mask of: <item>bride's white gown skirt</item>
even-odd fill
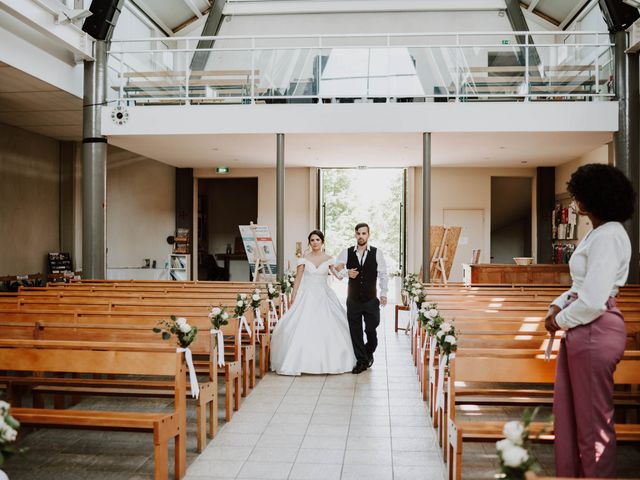
[[[294,304],[276,325],[271,341],[271,368],[279,374],[286,375],[299,375],[303,373],[316,374],[334,374],[350,372],[356,363],[351,341],[346,311],[333,290],[328,286],[328,261],[316,268],[311,262],[301,259],[306,264],[302,282],[298,290]]]

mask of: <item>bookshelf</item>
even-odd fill
[[[187,281],[191,279],[190,265],[191,263],[190,254],[178,254],[174,253],[169,255],[169,279],[175,281]]]
[[[571,206],[571,198],[566,195],[557,197],[555,207],[552,213],[552,235],[553,245],[552,262],[555,264],[567,264],[573,253],[578,242],[578,215]]]

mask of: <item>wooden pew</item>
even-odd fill
[[[448,398],[448,437],[449,479],[460,480],[462,471],[462,454],[464,441],[496,441],[502,438],[503,421],[485,421],[461,422],[456,420],[456,395],[461,385],[476,382],[485,383],[518,384],[527,383],[552,386],[555,379],[555,361],[549,362],[545,361],[540,351],[481,349],[467,348],[456,353],[455,358],[451,359],[449,367]],[[640,351],[627,351],[617,368],[614,376],[616,385],[636,385],[640,383]],[[640,441],[640,424],[616,424],[616,433],[619,442]],[[544,425],[540,423],[534,423],[531,427],[533,435],[541,431]],[[542,440],[553,440],[553,432],[541,436]]]
[[[0,369],[27,372],[63,372],[77,374],[108,374],[144,376],[165,376],[173,378],[174,404],[173,411],[168,413],[149,413],[118,411],[76,410],[58,410],[42,408],[12,408],[12,415],[24,425],[51,427],[133,431],[153,433],[154,449],[154,479],[159,480],[168,479],[168,440],[175,439],[175,479],[181,479],[186,471],[186,370],[184,354],[177,354],[174,348],[162,347],[154,348],[149,345],[93,342],[0,340]]]

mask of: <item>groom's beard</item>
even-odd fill
[[[366,245],[367,241],[362,239],[358,239],[360,240],[357,240],[358,245],[361,246]]]

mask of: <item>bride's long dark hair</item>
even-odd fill
[[[313,235],[317,235],[321,240],[323,244],[325,243],[325,239],[324,235],[322,231],[316,229],[311,232],[310,233],[308,236],[308,242],[310,245],[311,238]]]

